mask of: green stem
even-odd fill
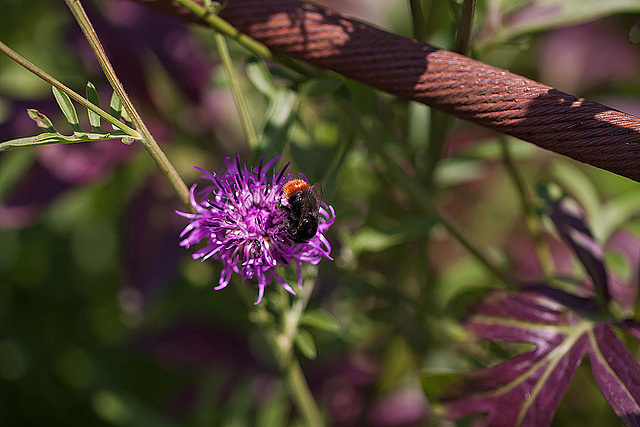
[[[274,325],[273,319],[273,315],[267,311],[263,304],[254,305],[252,298],[253,298],[245,284],[235,280],[234,287],[239,294],[248,311],[250,312],[250,318],[257,323],[262,331],[264,337],[272,351],[279,368],[284,370],[287,355],[282,346],[278,337],[279,335]]]
[[[263,304],[254,305],[250,294],[244,284],[236,282],[234,287],[239,293],[243,301],[261,330],[274,356],[279,367],[283,372],[290,396],[305,421],[304,425],[313,426],[323,426],[324,422],[321,413],[313,396],[293,350],[296,335],[298,331],[298,324],[306,308],[314,287],[315,279],[306,280],[299,296],[288,311],[289,306],[283,307],[282,320],[282,332],[278,332],[274,324],[275,317],[267,311]]]
[[[311,393],[299,363],[296,358],[292,358],[286,372],[286,378],[288,386],[293,396],[298,408],[305,417],[306,421],[305,425],[316,427],[323,426],[324,424],[323,418]]]
[[[426,37],[426,26],[422,7],[421,2],[423,0],[409,0],[412,20],[413,30],[413,37],[418,40],[423,41]]]
[[[476,0],[464,0],[460,17],[460,22],[456,36],[455,47],[455,51],[462,54],[467,54],[469,50],[475,10]]]
[[[446,140],[447,133],[453,118],[449,115],[436,109],[430,108],[430,121],[429,138],[426,143],[425,164],[424,176],[423,180],[428,189],[432,190],[434,173],[442,155],[442,149]]]
[[[239,79],[232,62],[226,41],[223,34],[216,32],[215,34],[215,38],[221,59],[226,71],[233,91],[235,96],[236,104],[244,132],[250,147],[253,149],[257,148],[258,141],[255,130],[251,122],[249,111],[246,100],[241,89]]]
[[[513,287],[511,282],[500,268],[499,268],[464,236],[460,231],[456,228],[444,217],[437,211],[438,220],[456,240],[466,248],[468,252],[472,254],[476,259],[478,261],[498,279],[509,288]]]
[[[298,328],[300,320],[305,311],[313,291],[317,274],[317,267],[312,267],[312,278],[304,282],[302,288],[298,293],[298,297],[295,301],[290,309],[284,313],[283,320],[283,328],[280,343],[289,356],[286,362],[286,380],[291,394],[299,410],[304,417],[306,421],[305,425],[314,426],[324,426],[324,421],[316,402],[310,390],[298,360],[295,356],[293,349],[296,336],[298,332]]]
[[[163,174],[167,179],[173,188],[180,200],[185,206],[189,206],[189,191],[186,185],[157,143],[146,126],[118,78],[94,29],[79,0],[64,0],[77,21],[96,56],[108,80],[120,99],[123,105],[142,137],[141,143],[150,155]]]
[[[317,277],[317,267],[311,265],[311,274],[314,279],[306,280],[303,285],[302,289],[298,292],[298,296],[290,310],[286,312],[283,321],[283,331],[282,333],[283,339],[282,343],[285,347],[286,351],[292,351],[300,320],[305,311],[313,291],[315,284],[315,277]]]
[[[25,68],[43,80],[67,94],[71,98],[88,109],[96,113],[103,119],[132,137],[136,139],[141,139],[140,133],[106,112],[71,89],[14,51],[0,40],[0,51]]]
[[[507,142],[505,138],[501,136],[498,138],[502,148],[504,164],[516,188],[520,201],[522,211],[525,218],[525,223],[534,243],[542,271],[546,278],[554,275],[554,265],[551,253],[543,238],[542,231],[542,225],[534,205],[531,201],[530,193],[526,190],[526,185],[522,176],[518,170],[514,162]]]
[[[271,322],[272,317],[267,313],[266,309],[261,306],[256,307],[257,317],[275,356],[284,372],[289,392],[297,407],[306,420],[306,425],[313,426],[320,426],[324,425],[323,419],[307,383],[299,363],[293,352],[293,347],[300,319],[305,310],[313,290],[314,281],[309,281],[304,285],[300,295],[293,304],[291,309],[282,313],[282,334],[276,333]],[[241,90],[239,80],[232,63],[226,42],[223,34],[217,32],[215,36],[218,49],[224,66],[228,75],[236,100],[237,106],[245,134],[252,148],[257,147],[257,136],[250,120],[249,111],[243,94]]]
[[[191,0],[173,0],[177,3],[184,7],[192,13],[210,26],[217,32],[221,33],[230,37],[235,40],[250,52],[259,57],[274,60],[303,75],[309,76],[315,74],[309,68],[291,60],[274,54],[270,49],[261,43],[240,32],[234,27],[215,13],[212,13],[211,9],[203,6]]]

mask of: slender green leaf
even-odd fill
[[[83,132],[79,125],[79,122],[77,112],[69,96],[54,86],[52,86],[52,90],[55,98],[59,106],[65,117],[71,126],[74,132]]]
[[[15,139],[0,143],[0,152],[15,148],[28,147],[28,146],[39,145],[39,144],[35,142],[37,136],[30,136],[32,137],[27,137]]]
[[[117,119],[121,118],[122,109],[122,105],[121,101],[116,92],[113,92],[110,102],[110,114]]]
[[[90,82],[88,82],[86,88],[86,92],[87,98],[90,102],[100,108],[99,96],[94,85]],[[100,130],[100,116],[94,112],[88,109],[87,111],[90,124],[94,132]]]
[[[23,147],[61,143],[76,143],[115,139],[129,145],[136,139],[116,128],[111,132],[103,130],[100,126],[100,116],[88,109],[88,117],[92,128],[92,132],[86,132],[80,127],[76,110],[67,94],[52,86],[54,96],[65,117],[74,131],[72,135],[65,135],[58,132],[49,118],[37,110],[33,109],[26,110],[29,116],[45,132],[35,136],[20,138],[0,143],[0,151]],[[120,100],[114,92],[110,102],[111,114],[118,119],[122,119],[130,125],[131,121],[122,107]],[[93,84],[88,82],[86,88],[87,98],[90,102],[99,107],[99,97]]]
[[[274,99],[280,90],[275,83],[273,77],[265,63],[261,60],[252,60],[247,63],[245,67],[245,71],[248,78],[258,91],[270,99]]]
[[[299,102],[298,94],[292,91],[286,90],[281,90],[270,105],[267,114],[267,120],[261,136],[260,148],[263,153],[274,152],[281,152],[287,140],[288,133],[292,123],[297,113],[297,109]]]
[[[310,310],[305,313],[300,322],[300,324],[316,328],[322,330],[330,332],[335,332],[339,331],[341,327],[337,319],[327,311],[320,309]]]
[[[36,122],[37,126],[46,131],[47,132],[55,133],[56,131],[50,119],[45,115],[34,109],[28,109],[27,112],[29,117]]]
[[[368,226],[363,226],[346,242],[354,253],[369,252],[375,252],[380,251],[416,238],[425,234],[435,225],[436,221],[432,218],[417,217],[415,218],[405,218],[399,225],[383,229],[378,229]]]
[[[35,136],[20,138],[0,143],[0,152],[16,148],[63,143],[76,143],[118,139],[124,140],[125,138],[132,139],[122,132],[117,131],[115,132],[78,132],[69,136],[54,132],[43,133]]]
[[[127,112],[123,107],[121,100],[115,92],[113,92],[110,102],[110,114],[117,119],[122,119],[128,126],[132,126],[132,122]],[[136,139],[129,137],[125,137],[127,138],[122,138],[121,142],[128,145],[132,143]],[[118,129],[112,125],[113,130]]]
[[[343,87],[343,82],[341,79],[334,77],[318,77],[307,81],[300,86],[300,94],[307,97],[317,97],[331,94]]]
[[[305,357],[312,360],[316,358],[317,353],[315,343],[313,337],[310,332],[304,329],[300,329],[297,334],[295,340],[296,346]]]
[[[129,114],[124,106],[121,109],[121,117],[124,122],[129,126],[133,125],[132,124],[132,121],[129,115]]]

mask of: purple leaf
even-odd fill
[[[539,295],[554,301],[564,306],[573,311],[578,312],[588,317],[597,314],[599,310],[598,304],[592,299],[572,294],[559,289],[550,287],[543,285],[536,285],[522,289],[527,292],[534,292]]]
[[[626,425],[640,426],[640,366],[631,353],[608,325],[597,325],[589,336],[591,343],[589,353],[593,374],[603,395],[617,414]]]
[[[619,252],[628,263],[631,277],[623,280],[610,274],[605,270],[603,249],[592,237],[581,210],[571,204],[569,199],[557,195],[552,187],[542,187],[541,196],[546,200],[550,216],[564,239],[581,261],[592,280],[593,286],[576,289],[578,295],[544,285],[526,287],[516,292],[497,291],[482,300],[472,312],[464,327],[475,338],[494,342],[531,344],[524,351],[492,366],[458,374],[425,374],[422,379],[423,389],[432,404],[441,406],[449,417],[455,419],[481,413],[486,415],[486,424],[494,426],[550,426],[556,410],[584,356],[588,354],[595,379],[603,395],[626,425],[640,426],[640,365],[615,332],[614,325],[640,341],[640,321],[624,317],[631,313],[637,298],[640,255],[640,243],[634,235],[620,234],[609,242],[609,247]],[[603,304],[609,301],[610,295],[626,312],[604,309]],[[599,295],[593,295],[594,286]]]
[[[598,293],[602,298],[604,302],[608,302],[610,298],[608,278],[604,263],[604,252],[600,244],[596,242],[591,233],[585,219],[584,213],[571,199],[563,198],[552,200],[547,197],[547,207],[550,218],[554,223],[563,239],[571,248],[577,256],[591,278],[594,286]]]
[[[530,343],[534,345],[529,350],[494,366],[461,374],[461,381],[454,384],[444,396],[443,402],[449,416],[457,419],[480,411],[488,414],[488,425],[549,425],[559,403],[587,349],[588,341],[584,328],[579,325],[577,317],[558,303],[542,295],[535,289],[516,293],[497,292],[482,302],[465,326],[479,338],[489,339],[493,341]]]
[[[595,303],[556,289],[539,286],[516,292],[496,291],[479,304],[464,326],[477,338],[496,342],[532,344],[529,349],[509,359],[489,367],[461,373],[455,381],[446,381],[444,391],[424,386],[432,403],[439,397],[448,417],[455,419],[478,413],[485,413],[488,426],[545,426],[550,424],[559,404],[584,356],[589,353],[594,375],[603,394],[623,421],[629,425],[637,425],[640,415],[640,366],[615,334],[608,323],[599,323],[592,320]],[[627,321],[619,324],[636,337],[640,336],[640,329],[635,321]],[[428,384],[429,374],[423,377],[423,383]]]

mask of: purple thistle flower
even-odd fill
[[[289,265],[293,261],[297,269],[298,287],[302,287],[301,267],[304,260],[316,266],[323,257],[330,259],[331,247],[324,234],[335,220],[335,210],[321,201],[318,216],[318,232],[307,243],[294,243],[283,225],[287,214],[281,205],[286,202],[282,195],[282,186],[290,180],[290,175],[285,173],[287,166],[277,175],[275,169],[268,173],[280,158],[275,158],[263,165],[263,160],[256,168],[247,168],[236,155],[235,163],[225,158],[227,169],[221,174],[211,173],[199,168],[205,180],[212,183],[201,187],[194,184],[191,188],[191,201],[196,213],[176,212],[191,221],[179,236],[184,238],[179,245],[188,247],[204,240],[207,244],[191,256],[203,261],[209,258],[222,260],[223,266],[218,286],[213,289],[218,290],[227,286],[234,271],[245,279],[256,279],[259,293],[256,305],[262,300],[265,287],[274,279],[290,293],[295,294],[292,288],[276,271],[276,267]]]

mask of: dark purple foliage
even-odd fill
[[[148,58],[153,54],[185,100],[185,117],[199,117],[196,121],[201,129],[209,129],[219,124],[221,108],[211,108],[211,93],[206,88],[214,68],[205,51],[194,43],[187,28],[177,19],[150,11],[143,6],[124,1],[112,1],[98,7],[87,4],[88,12],[113,65],[119,77],[139,108],[146,110],[145,121],[156,138],[161,141],[170,140],[172,130],[165,119],[159,120],[150,87]],[[38,149],[33,166],[25,171],[23,176],[0,204],[0,228],[17,228],[27,226],[37,219],[41,211],[62,194],[76,187],[105,179],[111,174],[114,168],[124,163],[134,154],[134,148],[113,141],[104,143],[52,145]],[[46,114],[58,125],[66,126],[49,91],[42,100],[12,100],[8,105],[9,118],[0,124],[0,142],[38,133],[38,128],[26,113],[27,108],[33,108]],[[105,80],[94,55],[77,25],[69,25],[65,35],[88,70],[90,79],[100,87]],[[100,92],[102,107],[108,106],[111,90]],[[83,121],[83,109],[77,109]]]
[[[548,425],[589,345],[588,328],[579,315],[573,313],[564,305],[533,288],[516,293],[496,292],[478,306],[465,327],[478,338],[506,342],[524,342],[534,344],[529,350],[495,366],[461,374],[459,383],[454,386],[446,396],[446,404],[450,417],[457,418],[478,412],[488,412],[488,425]]]
[[[456,376],[448,376],[445,389],[434,392],[430,383],[443,379],[442,375],[426,375],[422,378],[425,389],[433,404],[439,398],[448,417],[456,419],[478,413],[486,413],[486,422],[493,426],[544,426],[550,424],[565,392],[584,357],[588,356],[597,385],[605,398],[626,425],[640,425],[640,365],[618,335],[617,330],[626,332],[640,340],[640,324],[632,319],[625,319],[615,315],[617,309],[622,308],[626,314],[631,312],[637,295],[638,257],[640,246],[636,238],[616,237],[611,246],[624,253],[633,267],[633,277],[626,284],[606,271],[604,263],[604,251],[592,236],[582,212],[566,198],[546,199],[549,215],[563,238],[583,265],[589,277],[575,294],[554,288],[546,284],[526,287],[516,292],[495,291],[476,306],[463,327],[478,339],[506,343],[529,343],[531,347],[509,359],[490,367],[461,373]]]
[[[601,246],[594,239],[585,221],[584,214],[580,208],[569,199],[563,199],[550,202],[548,206],[549,215],[564,240],[571,248],[577,256],[589,275],[596,290],[606,302],[610,299],[607,273],[603,262],[604,258],[604,252]]]
[[[640,425],[640,366],[628,349],[620,340],[612,328],[604,324],[597,324],[590,333],[591,344],[589,348],[589,354],[592,370],[597,383],[602,393],[619,417],[628,425]]]
[[[158,293],[171,283],[182,253],[181,249],[175,243],[175,236],[181,228],[180,220],[172,216],[163,215],[164,212],[175,210],[178,206],[172,194],[165,192],[165,182],[159,178],[154,180],[150,180],[143,185],[131,200],[126,210],[126,215],[123,251],[124,251],[123,261],[126,267],[126,277],[130,286],[139,291],[145,301],[155,298]]]

